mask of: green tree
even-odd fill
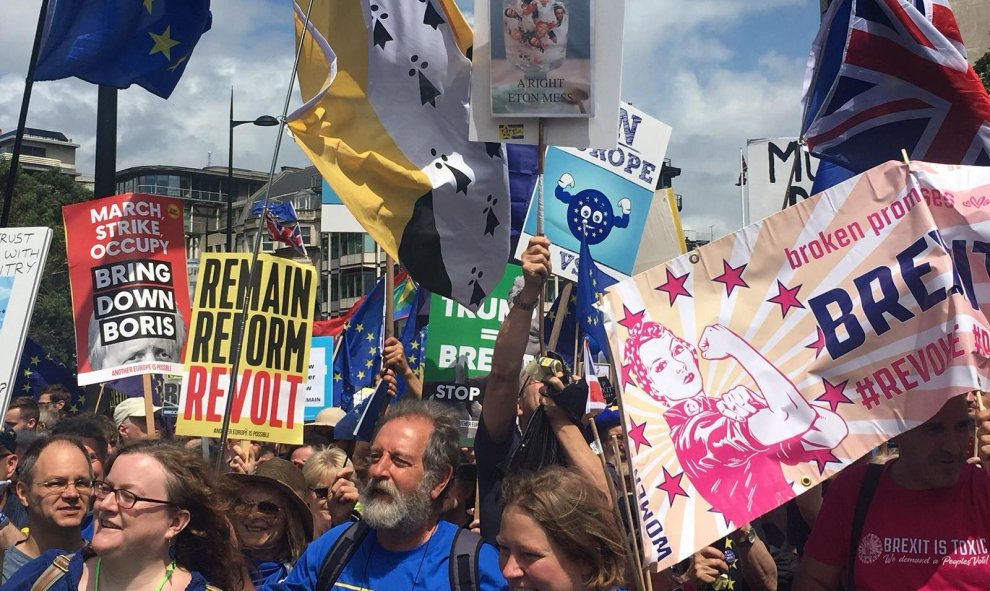
[[[974,70],[980,78],[987,92],[990,93],[990,51],[987,51],[974,65]]]
[[[29,330],[29,336],[71,369],[75,370],[75,345],[64,231],[61,206],[94,198],[92,192],[87,188],[74,181],[73,177],[56,171],[40,172],[25,172],[22,168],[17,174],[9,226],[14,227],[47,227],[52,229],[53,235]],[[9,162],[0,163],[0,191],[5,191],[9,166]]]

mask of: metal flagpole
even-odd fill
[[[215,471],[220,472],[223,464],[223,449],[225,449],[228,437],[234,396],[237,386],[237,374],[239,370],[243,333],[247,318],[254,285],[259,272],[258,255],[261,244],[263,227],[259,226],[253,247],[249,279],[244,293],[240,321],[235,324],[232,333],[230,356],[231,362],[231,369],[226,396],[225,408],[222,421],[219,446],[221,451],[218,455]],[[310,0],[291,71],[281,116],[279,120],[279,128],[273,153],[262,211],[267,211],[271,196],[271,191],[273,182],[289,105],[305,37],[314,3],[314,0]]]

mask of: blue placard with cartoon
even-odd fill
[[[593,258],[602,270],[620,279],[633,274],[643,235],[653,203],[653,198],[670,133],[670,127],[624,103],[620,109],[619,137],[615,148],[582,150],[551,147],[547,150],[544,166],[544,233],[551,242],[554,273],[566,279],[576,280],[581,237],[585,233]],[[516,254],[524,252],[529,237],[537,233],[536,199],[532,199]]]
[[[325,408],[332,406],[339,406],[339,400],[335,400],[334,393],[332,388],[333,382],[331,378],[332,370],[332,359],[334,347],[334,339],[330,337],[312,337],[308,378],[305,392],[304,421],[309,422],[315,420],[317,414]]]

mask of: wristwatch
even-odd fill
[[[755,528],[750,527],[748,531],[744,535],[741,529],[734,532],[731,536],[732,542],[738,546],[751,546],[757,540],[757,536]]]
[[[528,312],[533,312],[537,305],[539,300],[532,302],[524,302],[521,298],[522,293],[521,291],[515,295],[512,300],[512,306],[516,307]]]

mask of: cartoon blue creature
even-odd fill
[[[615,215],[609,198],[598,190],[585,189],[572,196],[566,189],[575,187],[574,177],[569,173],[563,173],[558,181],[555,193],[557,199],[568,204],[567,215],[568,226],[573,236],[579,240],[586,231],[588,245],[599,244],[608,237],[613,227],[626,228],[630,224],[631,202],[628,198],[621,198],[617,203],[622,215]]]

